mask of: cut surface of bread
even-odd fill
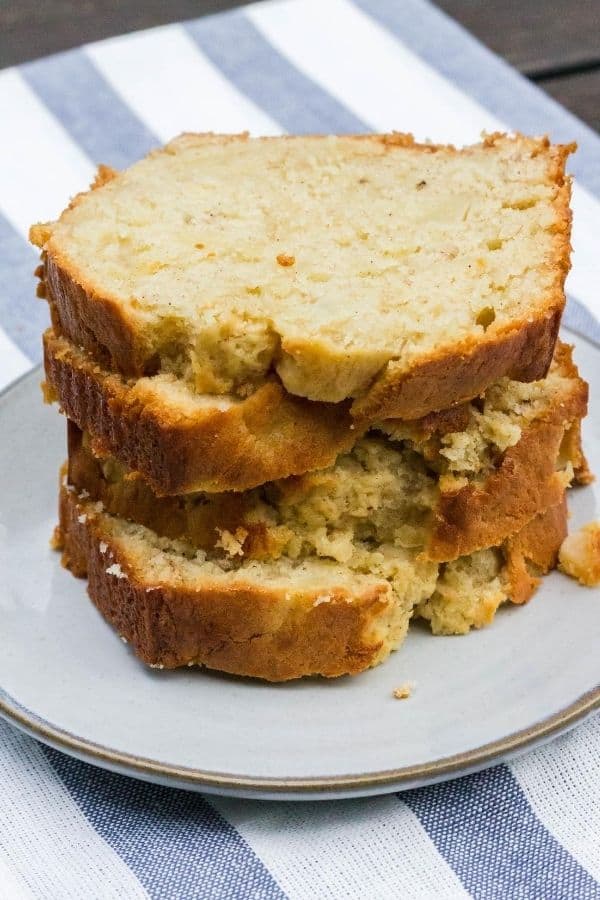
[[[403,447],[412,449],[422,457],[430,473],[437,476],[437,501],[432,512],[432,533],[427,546],[427,554],[438,560],[450,559],[496,543],[523,527],[534,514],[555,504],[560,493],[571,476],[576,484],[586,484],[592,479],[581,445],[581,420],[587,413],[588,385],[580,377],[572,359],[572,348],[559,342],[547,377],[536,382],[524,383],[503,379],[491,386],[480,400],[411,423],[391,420],[379,424],[380,429]]]
[[[572,365],[568,348],[561,347],[547,380],[527,385],[513,382],[488,392],[481,404],[462,411],[466,416],[462,432],[443,432],[448,421],[438,423],[441,432],[430,432],[431,420],[410,438],[392,441],[374,432],[362,438],[330,468],[266,484],[247,492],[197,493],[158,498],[144,480],[134,476],[114,458],[96,455],[90,437],[69,421],[69,481],[75,488],[102,502],[109,512],[148,527],[165,537],[183,540],[209,553],[221,546],[230,556],[249,559],[298,558],[308,553],[345,563],[352,556],[354,540],[375,540],[418,551],[431,560],[446,561],[501,542],[520,529],[537,513],[558,503],[566,485],[584,469],[579,441],[579,419],[586,412],[586,386]]]
[[[290,393],[329,403],[353,398],[352,412],[360,421],[391,417],[414,418],[474,397],[502,375],[525,381],[543,377],[551,360],[564,300],[564,279],[569,267],[570,183],[563,172],[570,146],[551,146],[547,140],[497,134],[465,149],[416,143],[407,135],[261,138],[185,134],[120,174],[103,171],[94,189],[75,198],[57,222],[32,227],[31,237],[43,250],[43,280],[57,329],[124,374],[139,376],[161,371],[182,378],[199,393],[247,395],[275,371]]]
[[[505,542],[502,555],[490,549],[481,550],[441,567],[435,590],[431,596],[417,605],[414,615],[428,621],[434,634],[465,634],[473,628],[481,628],[491,623],[499,606],[507,600],[507,583],[511,603],[519,604],[527,602],[539,584],[539,577],[557,566],[559,548],[567,533],[567,510],[565,500],[535,517],[519,532],[513,535]]]
[[[300,559],[283,558],[268,562],[233,559],[224,552],[209,555],[182,542],[159,537],[155,532],[106,513],[101,503],[79,496],[69,483],[61,487],[60,522],[56,545],[63,549],[63,562],[76,575],[88,577],[88,592],[95,605],[144,662],[160,668],[196,665],[277,682],[310,675],[335,676],[358,673],[382,661],[404,640],[415,606],[439,633],[487,625],[501,603],[513,597],[522,603],[536,589],[538,575],[552,566],[566,531],[566,508],[563,502],[531,522],[516,540],[443,566],[419,558],[418,554],[391,545],[357,541],[352,558],[345,565],[311,556]],[[536,540],[527,541],[527,530],[536,527]],[[457,607],[462,610],[457,629]]]

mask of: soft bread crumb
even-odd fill
[[[579,581],[582,585],[593,586],[600,584],[600,521],[595,521],[585,525],[577,531],[571,534],[563,541],[559,553],[559,567],[563,572]]]
[[[332,600],[332,595],[329,593],[319,595],[314,601],[312,606],[316,607],[325,603],[330,603]]]
[[[394,698],[399,700],[406,699],[410,698],[415,686],[413,682],[406,682],[401,685],[393,690],[392,694]]]
[[[214,546],[222,549],[231,557],[244,555],[243,545],[248,535],[248,531],[242,527],[238,527],[233,534],[229,531],[225,529],[217,529],[219,537]]]

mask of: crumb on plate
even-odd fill
[[[411,682],[406,682],[394,689],[392,693],[394,698],[399,700],[406,699],[410,698],[415,685]]]
[[[600,521],[595,521],[585,525],[575,532],[567,536],[561,546],[559,553],[559,568],[566,574],[576,579],[582,584],[588,586],[594,586],[600,584]]]

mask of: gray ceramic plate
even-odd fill
[[[0,713],[16,725],[57,748],[101,766],[162,783],[241,796],[295,798],[365,795],[397,790],[462,774],[493,764],[552,737],[577,723],[600,704],[600,591],[581,588],[560,574],[551,575],[528,606],[501,610],[491,628],[459,638],[435,638],[416,627],[401,650],[382,666],[358,677],[329,681],[313,680],[274,686],[192,670],[160,673],[141,666],[86,599],[85,585],[64,571],[47,543],[56,519],[57,470],[65,454],[65,423],[56,410],[41,405],[38,371],[20,381],[0,398],[0,469],[3,481],[0,503]],[[572,527],[599,516],[597,487],[571,491]],[[579,339],[576,356],[582,371],[592,384],[591,398],[600,395],[600,352]],[[600,473],[600,404],[593,403],[584,438],[592,467]],[[392,689],[407,680],[417,683],[411,699],[393,700]]]

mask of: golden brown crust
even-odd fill
[[[478,396],[493,382],[504,376],[526,382],[544,378],[550,365],[565,302],[564,281],[569,268],[571,216],[569,204],[571,183],[565,172],[566,157],[576,148],[571,145],[554,145],[549,160],[548,179],[558,188],[555,203],[557,222],[554,233],[552,258],[553,284],[540,312],[539,304],[534,317],[515,321],[503,328],[490,327],[485,335],[441,348],[427,357],[420,358],[407,372],[393,360],[386,365],[365,394],[354,401],[350,412],[361,426],[386,418],[417,419],[432,411],[445,409]],[[73,272],[59,256],[43,252],[42,294],[49,299],[54,330],[94,354],[99,361],[125,375],[137,377],[155,373],[161,365],[151,347],[146,344],[124,312],[118,298],[98,295],[82,272]],[[394,133],[386,135],[355,136],[356,140],[377,141],[393,151],[394,147],[410,147],[433,154],[441,149],[454,152],[454,148],[416,143],[411,134]],[[533,155],[549,150],[548,138],[530,139],[517,134],[518,139],[527,141]],[[219,142],[248,139],[247,135],[204,135],[204,139]],[[43,229],[33,225],[30,239],[39,246],[45,245]],[[507,138],[499,133],[486,136],[484,146],[490,149]],[[93,189],[110,179],[110,173],[101,172]],[[79,194],[70,205],[79,203]]]
[[[134,377],[154,374],[159,364],[137,331],[133,329],[118,300],[95,294],[90,286],[84,288],[59,262],[48,255],[43,254],[44,268],[43,282],[50,309],[52,324],[57,334],[63,335],[76,345],[84,348],[95,356],[99,362],[121,374]]]
[[[517,381],[529,382],[545,378],[550,365],[558,335],[564,300],[557,296],[555,306],[548,308],[545,315],[531,322],[526,320],[518,322],[491,337],[455,345],[450,352],[441,353],[421,361],[407,372],[399,373],[393,361],[375,381],[366,395],[353,402],[351,413],[360,424],[388,418],[418,419],[433,411],[442,410],[464,402],[481,394],[490,384],[504,376]]]
[[[559,503],[533,518],[523,529],[508,540],[504,548],[506,571],[509,587],[510,600],[517,605],[528,601],[539,585],[540,576],[555,568],[558,561],[559,549],[567,534],[568,515],[565,494]]]
[[[159,495],[183,493],[198,490],[213,491],[244,490],[264,482],[330,465],[339,453],[351,447],[360,435],[353,427],[345,404],[321,404],[288,395],[276,381],[266,383],[247,399],[220,411],[218,405],[199,408],[193,412],[179,411],[132,388],[123,377],[103,369],[94,359],[48,329],[44,337],[46,378],[69,419],[90,433],[99,449],[114,456],[130,469],[141,474]]]
[[[107,512],[151,529],[159,535],[173,539],[181,539],[200,549],[213,551],[223,531],[233,534],[242,526],[246,534],[242,543],[245,555],[257,559],[270,555],[270,545],[264,524],[247,522],[246,515],[253,504],[247,492],[227,492],[211,494],[204,503],[192,503],[184,495],[158,497],[144,480],[140,478],[106,476],[103,470],[106,462],[95,456],[85,444],[82,431],[68,419],[68,482],[79,493],[85,491],[93,501],[101,501]]]
[[[446,409],[432,412],[412,421],[391,419],[385,422],[385,426],[382,430],[394,439],[394,433],[393,429],[397,426],[401,427],[407,438],[421,444],[434,436],[442,436],[448,433],[462,431],[466,429],[471,419],[471,412],[470,403],[466,402]]]
[[[329,602],[315,603],[319,596],[315,592],[295,595],[292,603],[287,602],[284,591],[253,586],[230,588],[208,582],[200,591],[174,585],[148,583],[140,572],[135,572],[125,552],[105,534],[92,515],[83,516],[74,495],[62,488],[60,502],[60,527],[65,548],[62,562],[77,576],[88,576],[88,593],[100,612],[131,645],[139,658],[149,665],[172,668],[193,663],[226,672],[273,681],[283,681],[309,675],[335,676],[359,673],[375,663],[382,648],[382,639],[377,637],[377,624],[386,620],[392,600],[387,582],[375,583],[360,596],[350,596],[347,588],[328,590]],[[120,566],[126,577],[116,577],[106,571],[113,564]]]

